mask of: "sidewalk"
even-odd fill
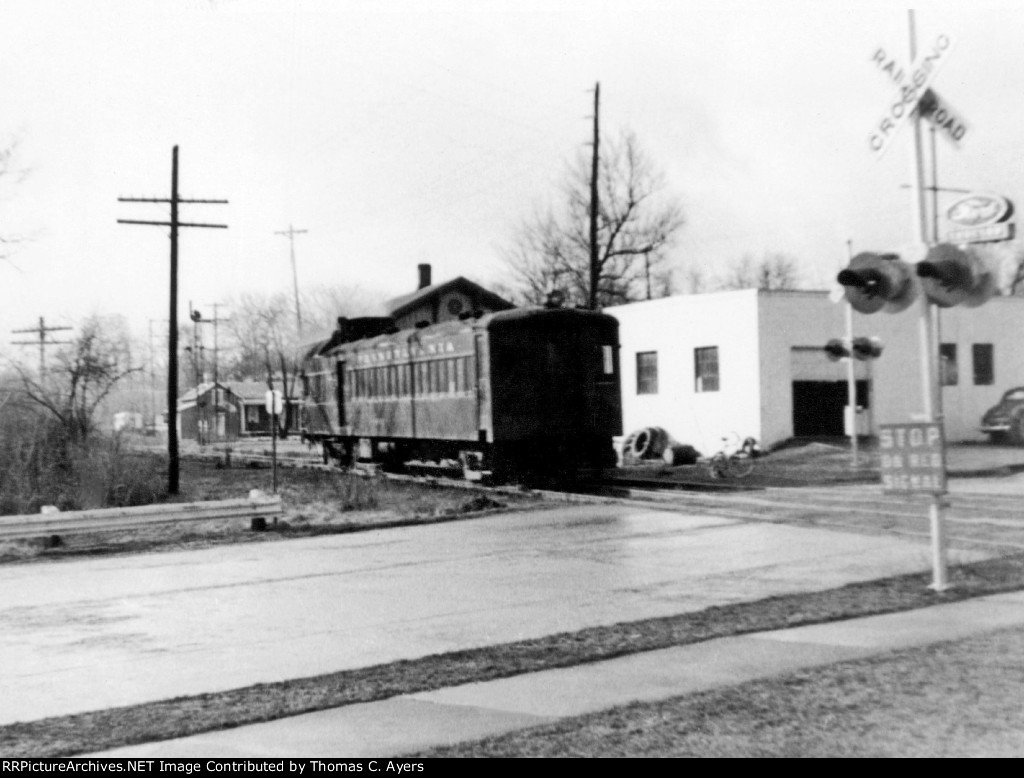
[[[139,758],[231,757],[386,758],[446,744],[482,738],[637,701],[653,701],[910,647],[960,639],[1003,628],[1024,627],[1024,592],[1011,592],[917,610],[720,639],[600,662],[392,698],[180,739],[113,750],[92,756]]]

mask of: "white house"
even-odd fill
[[[828,340],[846,336],[846,303],[830,301],[827,292],[742,290],[665,298],[604,309],[619,320],[624,427],[626,433],[652,426],[665,428],[679,443],[689,443],[706,454],[719,449],[725,435],[753,436],[765,447],[794,436],[843,436],[847,388],[847,362],[830,361],[822,349]],[[1024,298],[997,297],[976,308],[957,307],[940,311],[943,384],[942,399],[947,441],[983,440],[978,428],[983,412],[998,402],[1005,389],[1024,384]],[[920,304],[898,314],[854,315],[853,335],[880,337],[884,351],[877,360],[855,361],[860,431],[875,435],[879,424],[907,422],[923,410],[919,332]]]

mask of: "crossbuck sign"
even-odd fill
[[[925,50],[914,62],[906,79],[900,78],[901,84],[886,105],[882,117],[877,121],[869,139],[870,148],[879,156],[883,155],[891,140],[916,108],[928,90],[937,72],[947,59],[952,45],[952,38],[942,33],[929,49]]]

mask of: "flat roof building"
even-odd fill
[[[619,320],[624,432],[628,433],[647,427],[663,427],[677,442],[690,444],[705,454],[720,450],[723,436],[755,437],[764,448],[792,437],[842,436],[846,433],[847,361],[831,361],[822,349],[830,339],[846,337],[846,301],[832,302],[827,292],[741,290],[664,298],[604,309]],[[1011,387],[1024,385],[1024,298],[997,297],[976,308],[958,307],[940,310],[942,404],[948,441],[983,440],[979,427],[981,416]],[[919,330],[920,304],[898,314],[853,315],[853,335],[879,337],[884,347],[879,359],[855,362],[859,430],[863,434],[876,434],[879,424],[909,422],[923,411]]]

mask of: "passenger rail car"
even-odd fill
[[[615,464],[612,437],[622,433],[617,320],[605,314],[569,309],[519,309],[356,339],[348,339],[342,330],[307,354],[304,367],[303,432],[305,438],[323,446],[324,455],[347,462],[374,461],[395,464],[411,462],[457,462],[469,478],[491,473],[498,481],[532,475],[563,476],[579,470]]]

